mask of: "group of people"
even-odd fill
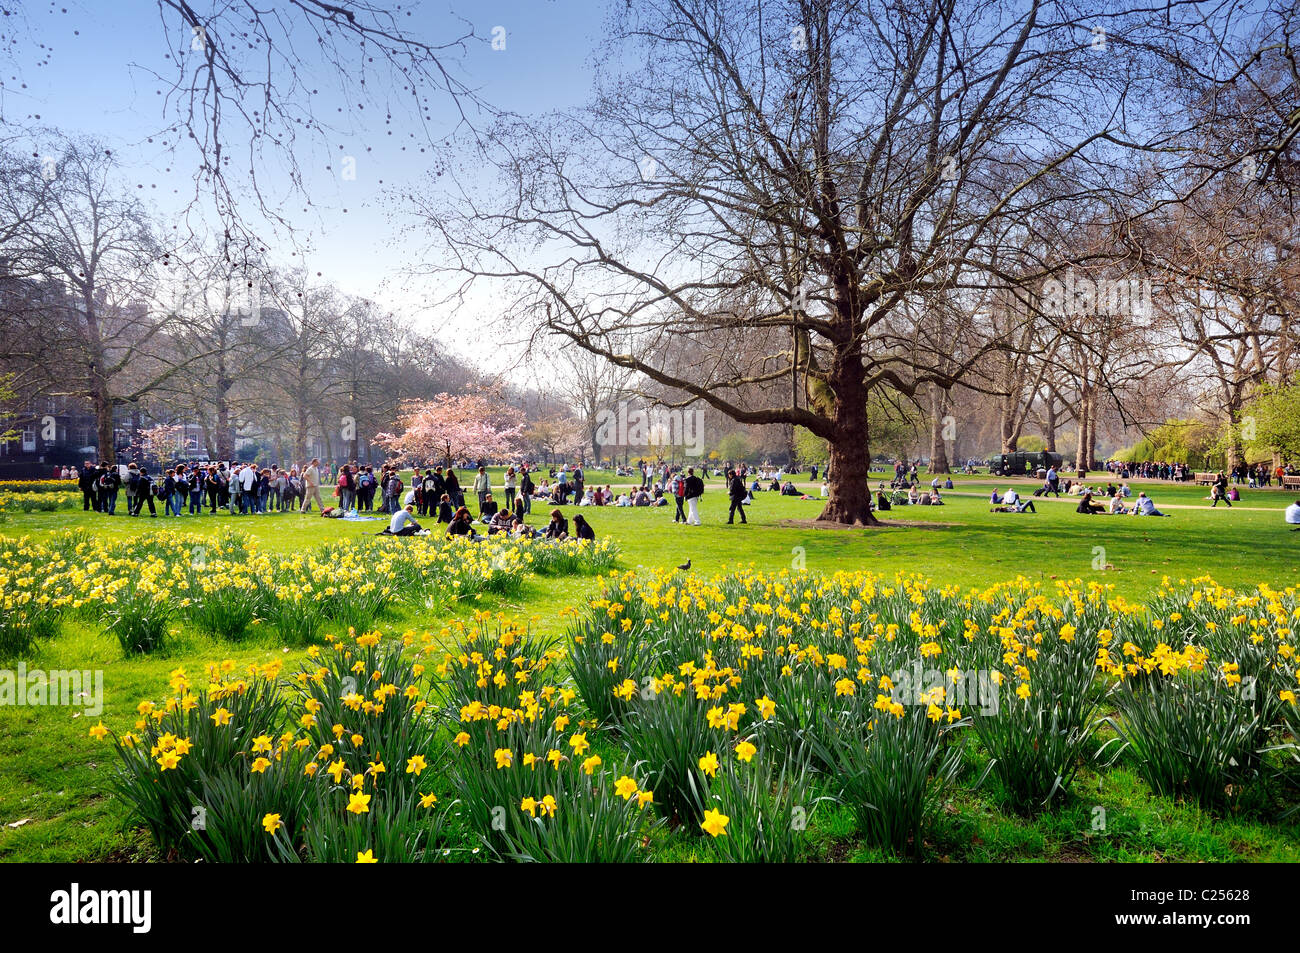
[[[498,534],[510,539],[535,538],[556,542],[571,539],[595,541],[595,533],[588,521],[580,514],[573,516],[573,533],[570,537],[569,521],[558,508],[552,510],[549,522],[543,530],[537,530],[527,525],[522,517],[508,508],[494,510],[487,514],[480,512],[477,523],[487,531],[483,534],[476,529],[476,521],[467,506],[462,505],[448,514],[446,536],[451,537],[464,537],[474,541],[481,541]],[[393,514],[388,526],[379,534],[399,536],[427,535],[431,532],[418,522],[415,515],[416,503],[410,502]],[[440,511],[439,524],[445,522]]]
[[[83,510],[115,515],[120,495],[124,490],[127,515],[139,516],[147,506],[151,517],[157,517],[160,504],[164,518],[203,514],[205,504],[210,515],[220,510],[239,515],[286,511],[295,508],[307,489],[298,468],[260,467],[250,463],[188,465],[181,463],[152,475],[145,464],[112,465],[102,461],[96,465],[88,461],[80,470],[76,479],[83,496]]]
[[[1100,502],[1095,498],[1104,491],[1096,490],[1083,483],[1066,480],[1063,485],[1055,468],[1048,470],[1046,482],[1033,493],[1035,497],[1054,495],[1078,496],[1079,500],[1075,513],[1091,515],[1104,513],[1114,515],[1125,514],[1155,516],[1168,516],[1156,508],[1154,502],[1144,491],[1139,492],[1131,507],[1124,502],[1133,493],[1127,483],[1116,484],[1108,483],[1104,493],[1105,502]],[[991,512],[1036,512],[1035,500],[1021,497],[1013,486],[1001,494],[994,486],[989,499]]]
[[[1195,471],[1188,464],[1157,461],[1131,462],[1111,460],[1105,465],[1107,470],[1123,479],[1163,480],[1175,482],[1189,482],[1195,479]],[[1292,464],[1277,465],[1261,462],[1251,464],[1240,462],[1220,473],[1233,485],[1260,488],[1283,485],[1283,477],[1297,475],[1300,471]]]

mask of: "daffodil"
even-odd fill
[[[700,826],[706,833],[715,838],[721,835],[726,835],[725,829],[729,822],[729,817],[722,814],[718,809],[705,810],[704,819]]]
[[[371,795],[367,795],[359,792],[354,792],[349,795],[349,802],[346,809],[349,812],[358,815],[369,812],[369,803],[371,799]]]

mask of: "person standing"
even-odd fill
[[[743,507],[747,492],[743,480],[737,472],[733,470],[728,473],[729,481],[728,489],[730,501],[728,524],[734,524],[734,517],[738,513],[742,524],[747,522]]]
[[[190,491],[190,479],[188,471],[184,464],[179,464],[175,471],[172,492],[172,509],[177,517],[184,515]]]
[[[313,499],[319,509],[323,511],[324,505],[320,493],[320,483],[321,477],[319,468],[320,462],[318,458],[313,458],[310,463],[304,468],[302,476],[303,492],[303,500],[299,511],[302,515],[308,513]]]
[[[506,510],[513,510],[514,499],[516,495],[517,479],[515,468],[511,466],[508,467],[504,477],[504,501]]]
[[[688,507],[687,524],[699,526],[701,522],[699,509],[700,499],[704,491],[704,481],[695,474],[694,468],[690,467],[687,472],[687,476],[684,485],[684,496]]]
[[[249,463],[244,466],[240,473],[241,498],[240,503],[240,514],[257,513],[257,504],[256,491],[259,475],[255,464]]]
[[[1048,487],[1047,492],[1052,493],[1059,498],[1060,494],[1060,489],[1059,484],[1060,478],[1058,472],[1053,465],[1048,468],[1046,476]]]
[[[687,523],[687,517],[684,509],[685,497],[685,477],[680,473],[673,479],[672,488],[676,509],[674,516],[674,523],[680,522]]]
[[[97,510],[96,499],[97,490],[95,483],[97,476],[95,469],[87,460],[81,469],[78,479],[78,485],[83,494],[83,511],[89,511],[93,508]]]
[[[444,492],[447,493],[453,504],[458,509],[464,505],[464,495],[462,491],[453,465],[448,467],[447,471],[444,478]]]
[[[401,493],[405,487],[395,466],[390,471],[384,486],[384,513],[395,514],[401,506]]]
[[[535,488],[531,474],[526,464],[521,468],[520,489],[520,495],[523,505],[523,515],[531,514],[531,507],[532,499]]]
[[[137,463],[133,462],[127,466],[127,475],[124,485],[126,496],[127,516],[133,516],[137,507],[137,494],[139,490],[139,471]]]
[[[134,515],[140,515],[144,504],[147,502],[151,517],[156,519],[157,515],[154,499],[155,495],[154,484],[146,468],[141,467],[139,473],[139,481],[137,489]]]
[[[105,465],[104,474],[101,478],[101,489],[102,511],[108,515],[114,515],[119,492],[122,482],[118,465]]]
[[[491,490],[490,478],[486,472],[486,468],[480,465],[473,485],[478,501],[480,517],[482,517],[484,503]]]

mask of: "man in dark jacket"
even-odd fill
[[[535,486],[528,468],[525,464],[522,468],[520,483],[520,494],[524,504],[523,511],[525,515],[531,513],[531,504]]]
[[[89,511],[93,508],[98,509],[96,497],[96,482],[98,475],[98,470],[87,460],[81,468],[78,479],[78,485],[83,493],[83,511]]]
[[[454,506],[458,508],[464,506],[464,497],[454,467],[449,467],[444,479],[444,490],[449,496]]]
[[[747,522],[743,508],[743,502],[747,494],[743,480],[736,471],[732,470],[728,473],[729,481],[729,490],[730,506],[728,524],[734,524],[734,517],[738,512],[742,525]]]

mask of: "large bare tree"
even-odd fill
[[[868,396],[879,389],[907,399],[929,386],[951,387],[996,344],[969,309],[960,361],[946,345],[918,332],[929,302],[1005,286],[1021,303],[1024,322],[1038,321],[1034,289],[1047,272],[1002,268],[1006,247],[1023,247],[1026,224],[1040,213],[1131,221],[1152,203],[1170,199],[1162,163],[1172,162],[1183,131],[1147,109],[1182,56],[1176,48],[1209,39],[1224,23],[1179,3],[1150,12],[1118,13],[1061,2],[987,3],[970,0],[908,0],[883,6],[846,0],[649,0],[617,9],[609,29],[609,69],[601,97],[587,110],[504,124],[495,133],[493,153],[502,181],[481,192],[467,186],[450,200],[420,192],[407,197],[449,253],[450,268],[467,280],[497,279],[510,289],[504,309],[514,320],[525,315],[561,338],[748,424],[798,425],[831,443],[831,492],[821,520],[870,524]],[[751,361],[716,358],[754,352],[739,345],[757,335],[767,346]],[[759,403],[737,398],[757,384],[781,384]],[[708,357],[692,361],[690,343],[703,340]],[[1121,175],[1141,158],[1144,177]],[[653,356],[687,354],[668,365]]]

